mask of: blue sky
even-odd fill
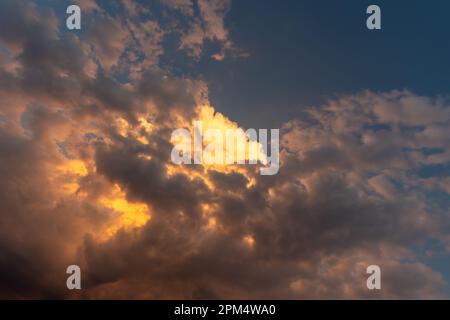
[[[232,6],[225,21],[230,30],[233,41],[241,48],[249,53],[249,58],[230,59],[220,62],[204,59],[190,71],[205,77],[210,86],[211,101],[219,110],[228,112],[232,117],[250,126],[275,126],[299,113],[306,106],[314,106],[338,95],[357,93],[362,90],[386,91],[396,89],[409,89],[419,94],[447,96],[450,90],[450,65],[448,61],[450,54],[448,14],[450,7],[449,1],[365,1],[355,0],[333,1],[272,1],[247,0]],[[382,11],[382,31],[369,31],[366,27],[366,7],[371,4],[378,4]],[[277,109],[277,116],[273,117],[273,109]]]

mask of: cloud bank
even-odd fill
[[[423,254],[439,254],[427,250],[426,243],[432,240],[440,243],[447,255],[449,248],[449,178],[432,169],[448,165],[450,158],[450,108],[446,98],[420,96],[408,91],[375,92],[369,91],[343,97],[305,111],[304,117],[283,124],[280,145],[280,170],[276,176],[260,176],[258,169],[250,166],[175,166],[170,161],[172,129],[191,126],[196,119],[228,129],[240,126],[212,108],[209,102],[207,84],[200,80],[176,76],[159,66],[160,58],[167,53],[163,43],[168,33],[179,35],[176,51],[198,60],[207,41],[216,41],[222,49],[211,58],[219,60],[236,51],[223,20],[231,5],[230,1],[203,1],[165,0],[160,3],[168,15],[168,27],[138,2],[122,1],[120,14],[114,14],[92,2],[79,1],[86,10],[86,31],[75,33],[59,29],[63,23],[53,10],[27,2],[5,0],[0,3],[0,241],[0,296],[11,298],[181,298],[425,298],[442,297],[446,279],[427,264]],[[71,292],[65,288],[66,267],[71,264],[81,265],[83,291]],[[365,268],[372,263],[383,269],[383,291],[367,291]]]

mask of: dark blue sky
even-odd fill
[[[207,54],[191,71],[204,78],[209,83],[211,100],[218,110],[223,112],[246,127],[259,127],[278,126],[286,120],[298,115],[305,106],[316,105],[338,95],[355,93],[362,90],[386,91],[396,89],[409,89],[421,95],[448,95],[450,80],[450,45],[448,40],[450,32],[448,16],[450,2],[442,0],[427,1],[423,0],[407,0],[385,1],[344,0],[340,1],[323,0],[305,1],[247,0],[233,3],[230,11],[226,18],[226,24],[236,45],[250,54],[249,58],[229,58],[220,62],[209,59]],[[366,8],[371,4],[378,4],[382,11],[382,31],[369,31],[366,27]]]

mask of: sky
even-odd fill
[[[0,298],[126,299],[429,299],[450,297],[450,121],[449,82],[448,1],[275,0],[189,0],[111,1],[1,0],[0,11]],[[171,160],[172,132],[180,127],[192,130],[194,121],[201,121],[206,129],[280,129],[280,167],[276,175],[259,175],[258,165],[175,165]],[[368,30],[366,8],[373,3],[381,7],[382,30]],[[66,8],[75,3],[81,8],[81,30],[68,30]],[[367,290],[367,266],[378,265],[381,271],[382,290]],[[68,265],[80,266],[82,290],[69,290],[66,286]]]
[[[424,1],[378,1],[382,8],[382,23],[384,27],[380,32],[372,32],[365,28],[365,10],[373,1],[347,1],[283,1],[281,5],[276,1],[246,1],[232,8],[229,14],[232,39],[250,53],[252,59],[232,60],[219,64],[205,62],[201,68],[210,83],[211,99],[221,111],[230,106],[233,117],[238,117],[242,110],[249,110],[250,114],[242,115],[244,121],[253,125],[252,115],[259,110],[262,114],[260,119],[269,125],[279,126],[284,121],[299,115],[298,111],[307,106],[317,105],[343,94],[350,94],[364,90],[383,91],[398,89],[409,89],[419,94],[435,96],[448,94],[448,78],[449,66],[447,59],[450,49],[447,39],[449,29],[445,15],[449,6],[447,1],[435,1],[431,4]],[[277,121],[271,119],[273,105],[278,105],[280,113]]]

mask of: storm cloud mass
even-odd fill
[[[428,97],[403,89],[380,92],[368,90],[334,98],[321,105],[303,109],[303,116],[285,122],[280,131],[280,170],[276,176],[261,176],[256,166],[176,166],[170,160],[172,130],[191,126],[193,120],[201,120],[207,125],[238,129],[239,124],[211,107],[207,82],[204,78],[177,74],[167,66],[171,56],[195,62],[206,57],[218,63],[225,59],[252,59],[248,52],[234,43],[224,21],[233,3],[227,0],[160,0],[155,8],[130,0],[118,1],[111,10],[93,1],[78,1],[83,13],[83,30],[66,31],[64,11],[29,1],[1,0],[0,13],[0,296],[7,298],[117,298],[145,299],[248,298],[444,298],[448,279],[427,262],[430,256],[448,255],[450,249],[449,216],[450,177],[445,172],[450,160],[450,101],[444,97]],[[366,266],[375,264],[382,268],[383,291],[366,290]],[[78,264],[82,271],[82,291],[66,290],[66,266]]]

